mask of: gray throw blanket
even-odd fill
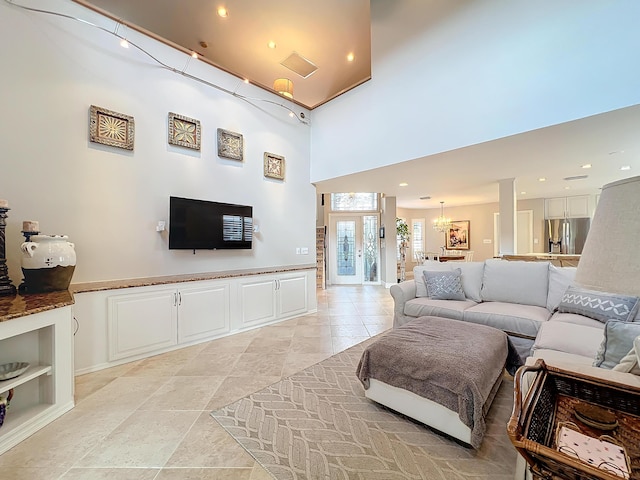
[[[389,385],[409,391],[435,402],[457,413],[462,423],[471,429],[471,446],[478,449],[485,432],[485,416],[500,385],[509,350],[508,338],[505,333],[492,327],[436,317],[421,317],[388,332],[365,349],[356,373],[366,390],[369,386],[369,379],[373,378]]]

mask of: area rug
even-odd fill
[[[513,383],[505,377],[486,419],[487,429],[481,449],[475,450],[366,398],[355,372],[365,344],[359,344],[210,414],[277,480],[388,480],[413,479],[444,480],[469,479],[513,480],[516,453],[506,434],[506,426],[512,407]]]

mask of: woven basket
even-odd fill
[[[621,480],[620,476],[592,466],[557,450],[555,433],[559,422],[572,422],[578,424],[582,433],[596,438],[605,433],[580,423],[572,413],[577,402],[588,402],[610,410],[615,414],[619,425],[615,430],[606,433],[620,445],[624,447],[629,458],[632,480],[640,480],[640,388],[612,382],[606,383],[601,379],[549,366],[539,359],[533,366],[522,366],[515,375],[514,408],[507,427],[508,434],[514,446],[528,463],[535,478],[549,480],[561,479],[572,480]],[[523,401],[522,391],[523,377],[527,374],[536,375]]]

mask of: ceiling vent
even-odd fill
[[[281,66],[282,65],[288,68],[303,78],[307,78],[316,71],[318,67],[314,64],[294,51],[291,55],[281,62]]]
[[[564,177],[563,180],[568,181],[584,179],[588,178],[588,175],[577,175],[579,176],[574,176]]]

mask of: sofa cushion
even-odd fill
[[[569,313],[565,313],[555,312],[548,321],[553,322],[561,322],[574,324],[587,326],[604,330],[604,324],[597,320],[581,315]]]
[[[591,359],[587,363],[592,364],[594,357],[600,346],[603,336],[603,328],[598,326],[597,327],[557,321],[552,320],[541,325],[532,350],[534,353],[538,350],[551,350],[564,352],[572,355],[576,355],[585,359]]]
[[[633,296],[617,294],[585,289],[577,286],[571,286],[567,288],[558,307],[558,312],[580,314],[600,321],[604,323],[611,319],[625,321],[633,321],[640,306],[640,298]]]
[[[427,297],[428,295],[426,284],[424,276],[424,271],[450,271],[452,267],[445,262],[431,261],[425,261],[423,265],[414,267],[413,269],[414,279],[416,286],[416,297]]]
[[[416,317],[425,316],[435,316],[459,320],[463,320],[463,311],[477,304],[469,299],[461,301],[455,300],[435,300],[424,298],[417,298],[407,301],[405,305],[404,314],[408,316]]]
[[[577,269],[576,267],[556,267],[555,265],[549,264],[549,282],[547,302],[547,309],[552,312],[557,308],[560,303],[565,292],[569,286],[573,285]]]
[[[423,272],[427,289],[428,298],[432,299],[447,300],[465,300],[465,296],[462,288],[461,277],[461,270],[457,268],[450,271],[443,272],[426,270]]]
[[[428,297],[427,293],[426,284],[424,279],[423,272],[427,270],[432,271],[449,271],[455,268],[460,268],[462,272],[461,278],[462,282],[462,287],[466,298],[473,300],[475,302],[482,302],[481,293],[484,268],[484,262],[449,262],[427,261],[423,265],[414,267],[413,271],[416,285],[416,297]]]
[[[548,262],[538,262],[510,261],[490,259],[485,261],[485,264],[481,294],[483,301],[502,302],[537,306],[546,308],[547,303],[549,266]]]
[[[499,302],[484,302],[466,309],[463,313],[463,320],[475,323],[485,324],[502,330],[508,333],[512,333],[524,336],[528,338],[535,338],[539,329],[540,325],[548,320],[551,315],[545,307]]]
[[[595,357],[593,365],[600,368],[613,369],[627,354],[633,347],[633,343],[635,338],[640,335],[640,324],[615,320],[608,320],[605,325],[603,338],[599,349]]]

